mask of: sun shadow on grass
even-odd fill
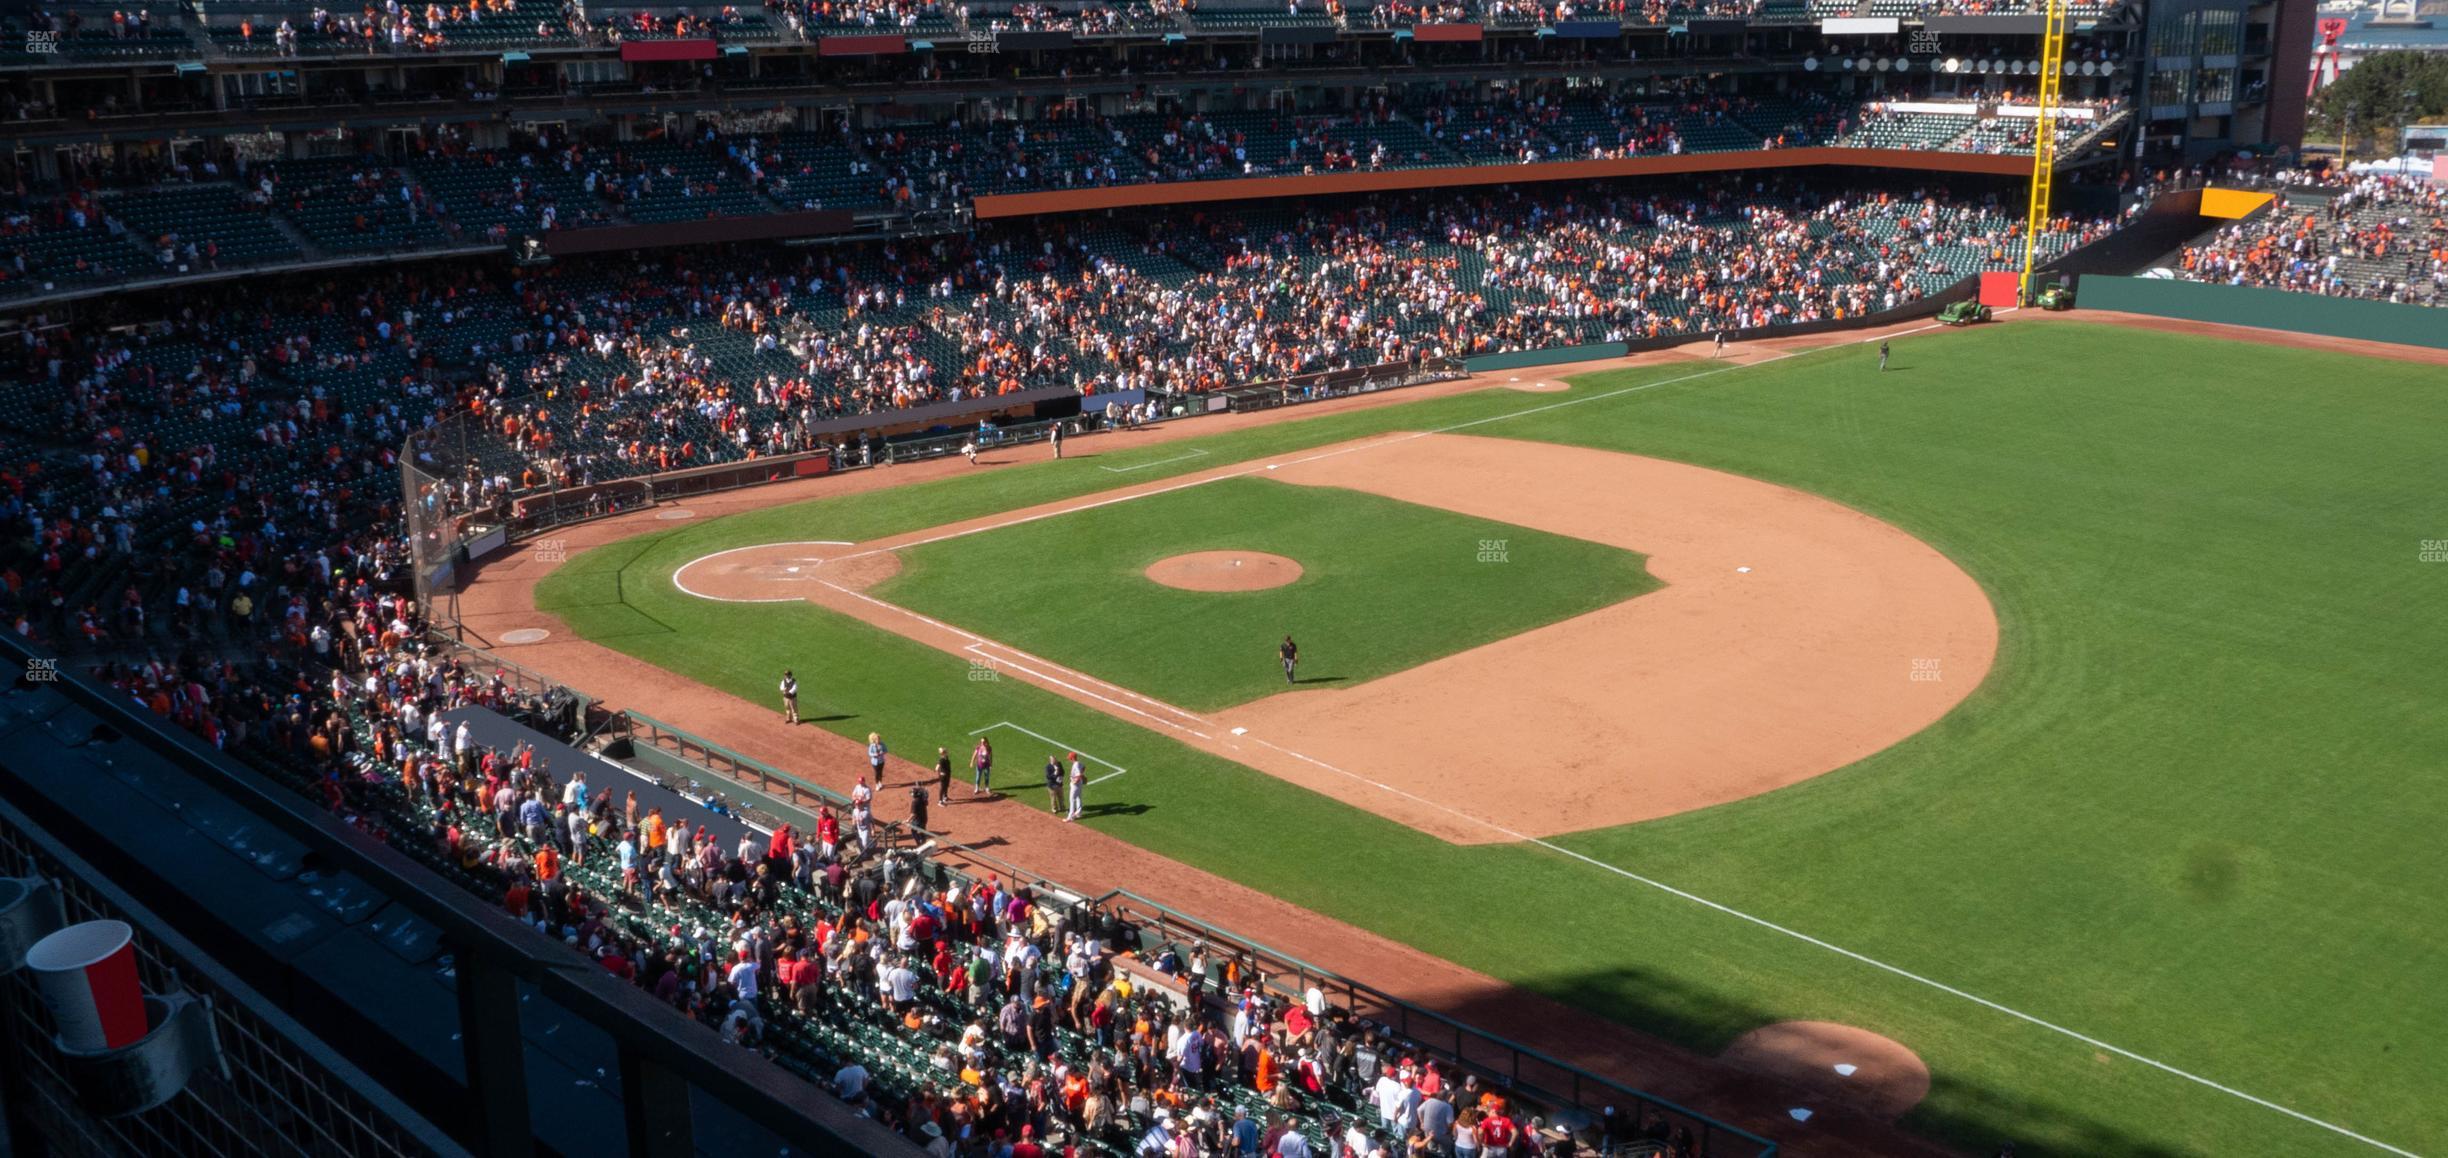
[[[1433,1011],[1469,1025],[1495,1028],[1556,1058],[1608,1070],[1611,1059],[1640,1056],[1642,1038],[1624,1026],[1695,1044],[1708,1055],[1743,1032],[1801,1016],[1797,1011],[1765,1008],[1667,974],[1632,966],[1540,976],[1524,991],[1504,986],[1448,994],[1432,1003]],[[2027,1098],[2018,1090],[1977,1083],[1933,1064],[1931,1093],[1897,1124],[1905,1131],[1970,1153],[1989,1154],[2011,1140],[2022,1154],[2116,1154],[2147,1158],[2173,1158],[2180,1152],[2130,1134],[2120,1125],[2084,1115],[2057,1101]],[[1647,1091],[1705,1113],[1745,1118],[1773,1139],[1807,1153],[1812,1137],[1851,1132],[1826,1116],[1853,1119],[1857,1128],[1879,1120],[1863,1108],[1774,1078],[1731,1069],[1712,1072],[1648,1068]],[[1466,1051],[1472,1060],[1504,1071],[1512,1057],[1500,1047],[1478,1045]],[[1542,1085],[1570,1080],[1563,1071],[1534,1066],[1523,1078]],[[1786,1110],[1799,1105],[1821,1116],[1806,1125],[1785,1121]]]

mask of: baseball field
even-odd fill
[[[1573,378],[1562,392],[1489,387],[1206,434],[1082,438],[1063,462],[1026,447],[944,477],[644,528],[555,564],[533,593],[558,630],[763,707],[784,667],[800,673],[803,714],[845,737],[879,732],[911,761],[993,740],[1001,789],[1042,807],[1039,767],[1054,750],[1079,751],[1093,772],[1083,824],[1109,836],[1706,1054],[1780,1022],[1830,1022],[1898,1044],[1927,1068],[1927,1088],[1891,1107],[1909,1130],[1970,1151],[2013,1139],[2022,1154],[2413,1154],[2448,1149],[2448,1118],[2431,1101],[2447,1068],[2447,861],[2433,832],[2448,799],[2448,510],[2448,369],[2082,322],[2023,322],[1898,339],[1890,371],[1863,345],[1721,363],[1689,359]],[[986,836],[997,814],[952,811],[954,838]],[[1286,683],[1275,647],[1299,640],[1299,683]],[[1813,1124],[1796,1120],[1777,1139],[1810,1154]]]

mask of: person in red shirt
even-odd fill
[[[1494,1113],[1483,1118],[1478,1127],[1482,1158],[1506,1158],[1519,1136],[1519,1129],[1508,1116],[1502,1113]]]
[[[796,951],[786,947],[779,951],[774,973],[774,982],[785,1002],[789,1001],[803,977],[803,966],[797,957]]]

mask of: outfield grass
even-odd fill
[[[2448,933],[2436,910],[2448,877],[2432,828],[2447,810],[2448,564],[2417,563],[2421,540],[2448,538],[2439,503],[2448,397],[2439,369],[2063,322],[1992,327],[1900,341],[1892,373],[1859,347],[1726,372],[1656,367],[1581,381],[1565,396],[1492,391],[1198,439],[1198,468],[1390,430],[1447,427],[1657,455],[1800,487],[1860,508],[1930,541],[1983,583],[2001,616],[2001,652],[1987,683],[1932,729],[1862,763],[1749,801],[1555,843],[2413,1152],[2448,1150],[2448,1121],[2431,1100],[2448,1065],[2448,991],[2436,983]],[[699,523],[576,557],[538,596],[577,631],[672,670],[760,699],[775,668],[825,658],[805,697],[846,734],[881,729],[909,750],[1009,719],[1134,768],[1093,824],[1117,836],[1599,1013],[1712,1050],[1760,1022],[1809,1017],[1859,1024],[1907,1042],[1932,1066],[1935,1088],[1910,1124],[1969,1147],[2015,1138],[2025,1154],[2365,1154],[2368,1146],[1540,846],[1453,847],[1014,682],[969,683],[961,660],[806,605],[707,604],[670,586],[673,568],[713,549],[781,539],[863,539],[1109,488],[1114,476],[1068,460]],[[1107,466],[1178,455],[1184,443],[1120,453],[1098,445]]]
[[[903,572],[871,594],[1197,712],[1223,708],[1288,690],[1276,659],[1277,643],[1288,632],[1302,648],[1301,684],[1349,686],[1631,598],[1657,587],[1637,553],[1350,490],[1289,485],[1262,478],[1230,479],[905,549]],[[1171,556],[1209,550],[1244,550],[1289,556],[1303,567],[1299,579],[1283,587],[1231,594],[1163,587],[1142,574],[1149,565]],[[1515,566],[1488,566],[1477,558],[1480,543],[1502,539]]]

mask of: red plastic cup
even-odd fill
[[[145,1037],[148,1026],[130,926],[117,920],[97,920],[70,926],[39,940],[27,953],[26,965],[35,975],[39,989],[51,1012],[61,1044],[72,1050],[95,1052],[129,1046]]]

